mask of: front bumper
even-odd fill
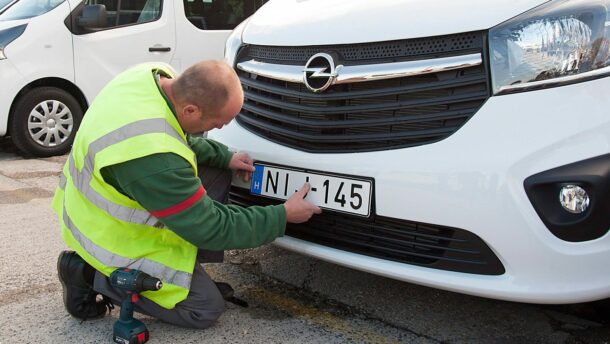
[[[581,302],[610,297],[610,234],[585,242],[569,242],[559,239],[549,231],[534,209],[524,189],[524,181],[534,174],[571,163],[610,153],[610,99],[606,96],[610,86],[610,77],[583,83],[550,89],[490,98],[476,114],[457,132],[443,141],[418,147],[386,151],[346,154],[315,154],[302,152],[272,143],[247,131],[234,122],[221,131],[210,133],[210,137],[227,144],[230,148],[249,152],[255,159],[295,167],[375,178],[375,213],[381,216],[466,229],[480,237],[502,262],[506,272],[498,277],[432,269],[355,254],[288,237],[279,238],[276,242],[280,246],[346,266],[401,280],[458,292],[507,300],[542,303],[560,303]]]

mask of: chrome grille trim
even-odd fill
[[[420,75],[440,72],[465,68],[477,66],[482,64],[482,57],[480,53],[463,55],[401,62],[346,66],[341,65],[337,66],[337,76],[335,84],[355,83]],[[298,65],[288,65],[267,63],[252,59],[237,64],[237,68],[245,72],[278,80],[296,83],[304,83],[303,78],[303,74],[304,66]]]

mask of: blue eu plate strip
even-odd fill
[[[250,189],[251,193],[255,194],[260,195],[262,191],[262,182],[263,178],[264,166],[259,165],[255,165],[255,170],[252,177],[251,187]]]

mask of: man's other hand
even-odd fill
[[[246,153],[244,152],[234,153],[230,161],[229,166],[230,169],[236,171],[236,175],[239,176],[242,180],[246,182],[250,181],[252,174],[255,170],[255,168],[253,165],[253,159]]]
[[[303,187],[289,198],[284,204],[286,212],[286,216],[287,222],[292,223],[302,223],[307,221],[311,218],[313,214],[319,214],[323,211],[319,207],[305,200],[304,199],[309,191],[310,187],[309,183],[305,183]]]

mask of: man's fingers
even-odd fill
[[[236,176],[243,180],[245,182],[247,182],[251,180],[253,173],[249,171],[243,170],[245,169],[240,169],[235,172]]]
[[[245,163],[252,165],[254,161],[253,160],[248,154],[244,153],[239,156],[239,160],[243,161]]]
[[[243,181],[247,182],[250,181],[252,174],[253,173],[248,171],[242,170],[241,173],[240,177],[241,177]]]
[[[241,170],[249,172],[253,172],[255,171],[255,167],[246,163],[242,161],[240,161],[237,166],[236,170]]]
[[[319,207],[314,205],[313,208],[313,213],[316,214],[320,214],[322,213],[322,209]]]
[[[252,172],[241,169],[236,171],[236,176],[243,180],[245,182],[246,182],[250,181],[252,174]]]
[[[305,198],[310,189],[310,185],[309,183],[305,183],[303,186],[297,193],[300,197],[301,198]]]
[[[243,152],[239,152],[234,154],[232,159],[230,163],[230,168],[237,171],[240,170],[244,170],[249,172],[253,172],[255,171],[255,167],[253,165],[254,161],[248,154]]]
[[[242,161],[241,160],[240,169],[250,172],[254,172],[255,171],[255,167],[250,163]]]

